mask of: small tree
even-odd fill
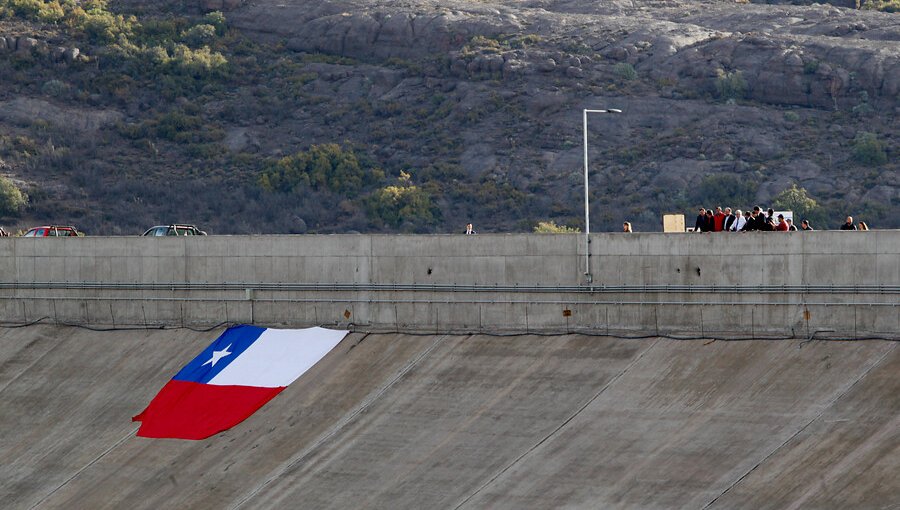
[[[400,185],[388,186],[379,189],[372,193],[365,201],[367,212],[369,216],[375,223],[395,228],[402,227],[406,229],[414,229],[432,224],[435,220],[435,209],[430,196],[426,191],[419,187],[402,181]]]
[[[576,233],[580,232],[580,229],[576,227],[570,227],[563,225],[557,225],[554,221],[544,221],[538,222],[533,228],[534,233]]]
[[[793,212],[795,217],[795,222],[799,222],[799,219],[805,218],[815,222],[824,219],[821,213],[821,208],[815,199],[810,197],[804,188],[799,188],[793,183],[791,187],[784,190],[775,197],[772,204],[774,208],[781,210],[789,210]]]
[[[7,178],[0,176],[0,214],[14,215],[18,213],[24,208],[28,201],[28,197]]]
[[[863,164],[871,166],[877,166],[887,162],[887,154],[882,144],[878,139],[876,133],[866,132],[858,132],[853,143],[853,156],[855,160]]]

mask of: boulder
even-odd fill
[[[40,43],[37,39],[29,37],[19,37],[17,41],[16,51],[21,54],[30,53],[35,50],[39,47]]]
[[[610,60],[617,61],[625,61],[629,58],[630,54],[628,50],[625,47],[616,45],[608,48],[601,53],[606,58]]]
[[[567,67],[565,72],[567,77],[574,78],[582,78],[584,74],[583,70],[580,67],[572,66]]]
[[[67,62],[74,62],[79,59],[80,53],[80,48],[68,48],[65,53],[64,57]]]
[[[222,143],[229,151],[236,152],[240,152],[256,144],[258,147],[258,142],[254,136],[250,133],[248,128],[244,127],[234,127],[226,130],[226,135]]]
[[[67,48],[59,46],[56,46],[51,49],[50,53],[51,59],[55,62],[59,62],[64,60],[66,52],[67,52]]]
[[[538,61],[536,65],[538,71],[546,73],[551,72],[555,70],[557,66],[557,64],[555,60],[551,58],[546,58]]]
[[[26,126],[30,125],[37,119],[53,125],[82,132],[93,132],[105,126],[111,125],[121,120],[124,116],[119,112],[111,110],[89,110],[77,108],[64,108],[39,99],[19,98],[0,103],[0,120]]]
[[[504,57],[500,55],[490,55],[485,57],[485,62],[488,72],[499,72],[502,70],[504,63]]]

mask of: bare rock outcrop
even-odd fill
[[[82,132],[93,132],[105,126],[114,124],[123,118],[122,113],[111,110],[87,110],[79,108],[58,106],[43,100],[28,98],[17,98],[12,100],[0,103],[0,120],[22,125],[29,125],[38,120],[43,121],[60,128],[69,129]]]
[[[27,36],[16,36],[9,35],[5,36],[0,36],[0,52],[14,52],[18,55],[23,56],[40,56],[48,58],[52,61],[57,62],[66,62],[70,63],[78,61],[81,54],[81,50],[75,47],[51,46],[43,40]]]
[[[869,101],[894,100],[900,90],[900,31],[881,13],[841,10],[829,5],[774,7],[714,4],[693,12],[689,3],[673,2],[669,10],[650,9],[637,4],[632,10],[620,5],[569,4],[524,6],[501,1],[490,3],[418,1],[410,3],[345,1],[281,3],[270,0],[249,4],[229,16],[236,27],[265,39],[286,39],[288,47],[297,51],[322,52],[365,60],[396,58],[419,60],[447,56],[446,71],[459,78],[523,77],[532,73],[560,75],[574,81],[604,74],[603,64],[578,60],[591,55],[573,53],[568,47],[582,47],[609,63],[624,62],[657,80],[675,80],[682,90],[714,95],[718,73],[740,72],[746,84],[748,98],[774,104],[822,107],[851,107],[859,102],[859,90],[866,90]],[[511,48],[482,52],[462,51],[477,37],[497,40],[516,34],[532,34],[543,42],[525,52]],[[561,41],[556,50],[548,41]]]

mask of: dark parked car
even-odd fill
[[[144,236],[180,236],[203,235],[207,235],[207,233],[198,229],[195,225],[176,224],[171,225],[165,225],[155,226],[149,229],[142,234]]]
[[[74,236],[84,235],[78,231],[76,227],[72,226],[64,226],[53,225],[49,226],[42,226],[29,229],[24,235],[24,237],[76,237]]]

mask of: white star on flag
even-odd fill
[[[206,364],[210,364],[213,368],[219,360],[224,357],[232,354],[232,352],[228,351],[232,344],[230,344],[222,350],[218,351],[213,351],[212,356],[209,360],[202,364],[201,366],[205,366]]]

